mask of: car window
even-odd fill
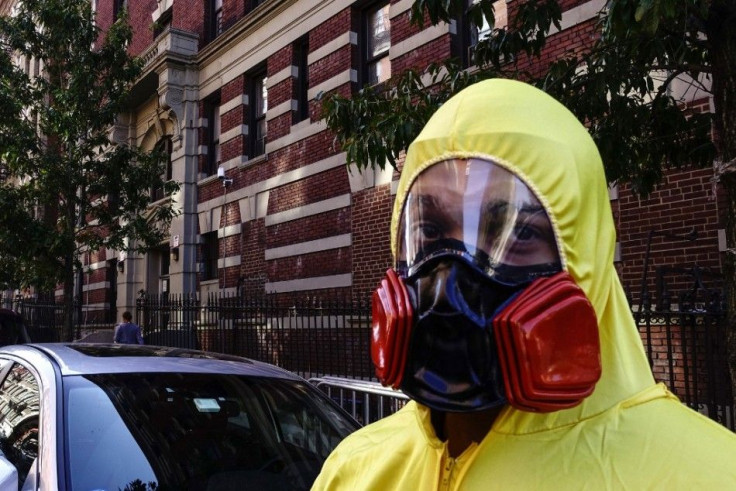
[[[0,449],[6,457],[17,468],[19,479],[19,487],[23,484],[34,461],[38,457],[39,441],[39,391],[38,384],[33,374],[25,367],[19,364],[14,364],[0,386]]]
[[[155,489],[265,489],[309,489],[327,456],[342,438],[357,428],[357,424],[344,414],[307,382],[217,374],[152,373],[146,374],[112,374],[66,377],[65,381],[69,484],[72,489],[142,489],[140,485]]]
[[[283,391],[273,387],[263,392],[267,402],[267,407],[273,408],[273,417],[277,425],[276,434],[286,442],[305,451],[313,452],[325,459],[341,439],[341,432],[330,427],[335,423],[340,424],[344,422],[344,418],[340,418],[336,410],[332,407],[320,396],[312,391],[305,385],[297,385],[294,389],[302,391],[302,398],[296,401],[290,391]],[[316,416],[324,412],[334,415],[327,420],[333,422],[329,426],[323,418]],[[309,405],[316,405],[320,407],[321,411],[312,410]],[[342,430],[348,432],[351,430],[347,427]],[[305,404],[306,400],[310,404]]]

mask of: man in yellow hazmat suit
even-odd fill
[[[409,149],[398,187],[391,227],[391,243],[395,264],[373,295],[372,357],[379,380],[403,391],[413,400],[400,411],[362,429],[345,439],[326,461],[313,489],[435,490],[440,489],[628,489],[736,489],[736,435],[686,407],[663,385],[654,382],[638,333],[613,264],[615,234],[605,177],[598,152],[586,129],[563,106],[544,93],[524,83],[497,79],[471,85],[449,100],[435,113]]]

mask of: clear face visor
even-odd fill
[[[554,275],[562,269],[553,227],[543,206],[526,184],[506,169],[490,161],[479,159],[454,159],[432,165],[417,177],[408,192],[400,223],[397,271],[405,277],[413,276],[422,265],[440,256],[456,255],[489,277],[506,284],[522,284],[540,276]]]

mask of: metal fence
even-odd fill
[[[734,408],[730,380],[726,339],[727,331],[724,313],[692,310],[658,310],[644,313],[641,317],[640,328],[654,377],[663,382],[687,405],[735,431]]]
[[[42,296],[28,297],[17,296],[11,297],[5,296],[0,303],[2,307],[19,313],[22,317],[30,339],[36,342],[56,342],[66,338],[71,339],[75,336],[72,332],[69,336],[63,336],[64,306],[56,302],[54,298]]]
[[[397,411],[407,403],[408,397],[401,392],[383,386],[378,382],[326,376],[308,380],[332,398],[345,409],[357,420],[363,424],[367,424],[382,418]]]
[[[195,295],[143,295],[137,300],[136,318],[143,331],[146,343],[182,346],[248,357],[280,366],[307,378],[329,375],[368,380],[374,376],[370,356],[370,302],[363,300],[340,299],[324,300],[308,298],[289,304],[280,303],[272,297],[246,298],[235,295],[211,294],[203,302]]]
[[[736,408],[733,402],[731,380],[728,363],[728,329],[724,295],[720,282],[720,275],[694,265],[689,267],[663,266],[656,268],[655,291],[652,295],[646,282],[642,282],[641,294],[634,313],[655,379],[663,382],[687,405],[736,432]],[[675,292],[671,285],[678,285]]]
[[[398,407],[394,394],[375,394],[377,384],[357,385],[339,380],[349,379],[376,382],[370,356],[370,304],[369,300],[341,299],[323,300],[308,298],[288,304],[278,302],[273,296],[247,299],[234,295],[214,294],[202,299],[195,295],[142,295],[136,302],[136,321],[142,327],[147,344],[188,347],[243,356],[277,365],[314,381],[339,400],[352,394],[346,408],[367,422]],[[652,303],[645,295],[634,311],[654,377],[665,384],[687,405],[736,431],[735,414],[731,389],[726,343],[727,327],[721,297],[701,288],[685,292],[673,301],[664,290],[658,292],[657,301]],[[63,307],[48,299],[16,299],[2,305],[22,313],[32,341],[55,341],[67,339],[62,331]],[[99,328],[112,330],[112,326],[92,326],[76,323],[73,335],[75,339]]]

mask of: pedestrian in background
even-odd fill
[[[129,311],[125,311],[122,315],[123,322],[116,326],[114,337],[114,342],[121,344],[144,344],[140,327],[136,324],[132,322],[132,315]]]

